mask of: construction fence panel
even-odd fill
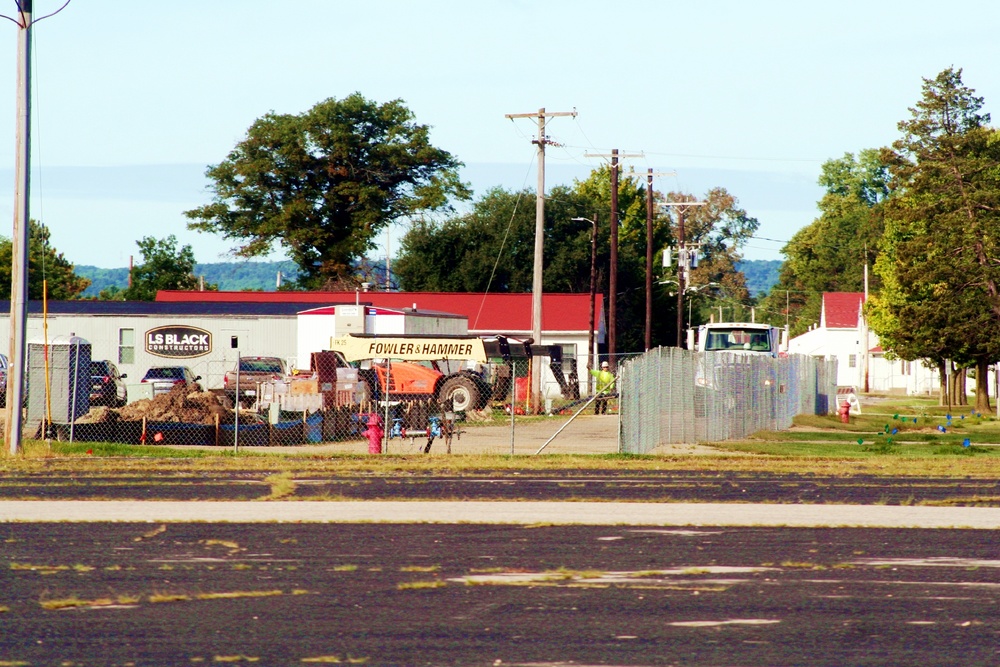
[[[657,348],[623,365],[619,378],[621,397],[621,451],[636,454],[647,453],[662,445],[720,441],[745,438],[760,430],[781,430],[790,428],[797,414],[829,414],[835,394],[836,361],[798,355],[777,358],[720,352],[696,352],[673,348]]]

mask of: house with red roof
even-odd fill
[[[891,392],[904,392],[908,394],[930,394],[938,390],[937,370],[927,368],[920,363],[886,358],[876,334],[868,329],[863,310],[865,296],[864,292],[830,292],[823,294],[820,321],[805,333],[789,340],[788,353],[837,358],[838,364],[838,386],[855,387],[858,391]]]

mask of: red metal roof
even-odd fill
[[[864,292],[834,292],[823,294],[822,326],[829,328],[852,329],[859,326],[860,309],[864,299]]]
[[[255,292],[233,291],[188,291],[162,290],[157,293],[156,302],[241,302],[245,303],[296,302],[306,305],[317,304],[325,305],[363,303],[378,307],[398,309],[414,307],[422,311],[435,311],[468,316],[469,331],[504,332],[531,332],[531,293],[376,292]],[[546,331],[587,331],[589,327],[590,294],[550,293],[542,296],[542,328]],[[595,304],[596,310],[595,330],[599,330],[603,311],[603,297],[598,293]]]

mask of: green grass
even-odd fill
[[[271,498],[287,497],[294,492],[295,478],[310,474],[392,475],[489,474],[500,476],[512,470],[611,470],[636,471],[701,470],[838,475],[861,474],[995,477],[1000,475],[1000,423],[990,415],[975,415],[970,407],[948,409],[924,398],[895,397],[878,399],[862,396],[863,415],[852,415],[850,424],[842,424],[836,415],[796,417],[792,431],[761,432],[741,441],[706,443],[718,450],[719,455],[641,455],[625,454],[579,455],[549,454],[542,455],[474,454],[428,457],[421,454],[393,454],[374,457],[363,454],[290,454],[269,449],[213,450],[126,445],[111,443],[76,443],[25,441],[21,455],[0,451],[0,473],[66,472],[82,478],[88,475],[136,475],[165,477],[210,471],[258,473],[271,485]],[[962,447],[966,437],[971,446]],[[945,415],[952,414],[950,426]]]

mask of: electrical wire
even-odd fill
[[[478,320],[485,305],[486,300],[498,267],[505,245],[510,233],[517,211],[519,207],[532,165],[535,163],[535,152],[529,162],[521,187],[518,192],[514,207],[506,229],[494,264],[478,310],[474,319],[472,328],[476,329],[478,325]]]
[[[19,20],[1,13],[0,17],[8,20],[23,28],[25,27],[25,13],[19,0],[14,0],[18,10]],[[64,4],[55,11],[32,20],[32,25],[40,21],[60,13],[69,4],[71,0],[66,0]]]
[[[33,113],[35,131],[31,133],[31,137],[36,147],[35,153],[37,157],[36,162],[39,168],[37,174],[38,185],[37,190],[37,197],[39,212],[38,218],[40,231],[43,235],[43,244],[41,256],[43,286],[47,285],[47,257],[48,239],[44,238],[45,229],[43,225],[44,218],[44,191],[41,166],[43,162],[42,157],[42,145],[41,141],[42,133],[37,113]],[[33,47],[31,52],[32,60],[31,64],[32,72],[32,81],[36,82],[32,87],[33,98],[32,111],[39,109],[39,84],[37,52],[37,37],[33,37]],[[28,224],[29,241],[28,260],[30,264],[30,218]],[[42,291],[47,291],[45,286]]]

